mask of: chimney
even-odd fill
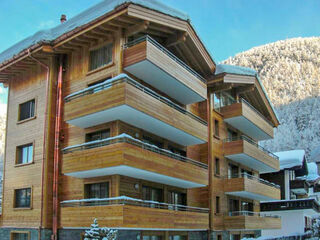
[[[65,23],[63,22],[67,21],[67,18],[65,14],[62,14],[60,20],[61,23]]]

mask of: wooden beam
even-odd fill
[[[119,31],[120,28],[118,27],[113,26],[109,25],[103,25],[98,28],[100,28],[106,31],[116,32]]]
[[[241,95],[239,94],[244,94],[250,92],[251,92],[255,89],[255,85],[253,84],[249,86],[244,86],[236,88],[236,94]]]
[[[221,84],[213,86],[212,89],[214,92],[217,92],[229,90],[233,88],[234,84],[232,83],[230,84]]]
[[[188,56],[190,59],[192,63],[192,65],[196,66],[202,73],[206,73],[205,72],[197,60],[194,55],[189,49],[187,45],[188,44],[181,44],[178,46],[182,46],[183,50],[182,48],[182,52],[185,52],[186,56]]]
[[[95,29],[91,31],[92,33],[96,34],[101,35],[107,38],[112,37],[112,33],[110,32],[105,31],[107,30]]]
[[[175,34],[176,32],[176,31],[167,27],[156,24],[150,24],[149,27],[151,29],[162,32],[166,33],[170,35]]]
[[[130,36],[142,31],[144,31],[149,28],[148,27],[150,23],[149,21],[144,21],[140,23],[132,26],[126,29],[126,33],[125,31],[126,36]]]
[[[175,34],[169,38],[166,42],[166,47],[171,47],[184,42],[186,41],[188,34],[187,32],[180,32],[177,34]]]
[[[122,22],[115,20],[113,20],[107,23],[109,24],[117,27],[125,28],[129,27],[127,26],[129,25]]]

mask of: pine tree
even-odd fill
[[[119,231],[106,228],[100,228],[96,219],[95,218],[93,224],[91,224],[91,229],[86,231],[84,240],[116,240],[117,238],[118,232]]]

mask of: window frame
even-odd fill
[[[111,127],[107,127],[109,128],[104,128],[96,131],[86,132],[85,135],[85,142],[87,142],[96,141],[94,140],[88,141],[89,136],[91,135],[100,133],[101,136],[101,133],[105,131],[105,132],[109,132],[109,137],[105,138],[104,139],[110,138],[111,136]],[[103,140],[103,139],[99,139],[102,140]]]
[[[220,164],[220,158],[216,157],[214,158],[215,160],[215,162],[214,175],[219,177],[221,173]]]
[[[88,62],[87,64],[88,68],[87,75],[90,75],[94,73],[98,72],[102,70],[110,67],[114,65],[115,47],[114,41],[112,41],[108,40],[110,41],[105,41],[102,43],[92,47],[88,49]],[[111,61],[108,63],[99,67],[94,69],[90,69],[91,59],[90,55],[91,51],[94,51],[104,47],[108,45],[108,44],[112,44],[112,48],[111,53],[112,51]]]
[[[33,98],[28,100],[21,103],[19,103],[18,108],[17,124],[19,124],[35,119],[37,116],[37,97],[35,97]],[[20,121],[21,109],[21,105],[22,105],[28,102],[32,102],[30,101],[34,101],[34,116],[21,120]]]
[[[214,119],[214,137],[218,139],[220,139],[220,126],[219,121],[218,119]]]
[[[215,201],[215,215],[219,215],[221,211],[220,212],[221,208],[221,205],[220,196],[216,196]]]
[[[29,165],[34,163],[35,151],[35,141],[29,143],[16,146],[16,152],[15,163],[15,167],[17,167]],[[20,155],[19,151],[19,147],[20,148],[28,145],[32,145],[33,149],[32,158],[30,162],[24,163],[18,163],[18,159]]]
[[[33,207],[33,186],[26,186],[24,187],[15,188],[14,190],[13,205],[13,209],[16,210],[31,210]],[[16,191],[18,190],[22,190],[24,189],[30,189],[30,206],[28,207],[16,207]]]
[[[98,181],[93,181],[85,182],[83,185],[83,197],[84,199],[89,198],[87,192],[87,185],[99,184],[106,183],[108,184],[108,198],[112,197],[111,196],[111,187],[112,185],[110,180],[102,180]]]
[[[31,235],[30,232],[31,231],[23,231],[13,230],[15,231],[11,231],[10,234],[10,240],[15,240],[14,235],[15,234],[27,234],[28,236],[28,240],[30,240]]]

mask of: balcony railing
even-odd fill
[[[221,178],[233,179],[234,178],[246,178],[263,184],[280,189],[280,186],[278,185],[263,179],[249,174],[247,173],[241,173],[239,177],[239,175],[228,176],[224,177]]]
[[[125,44],[124,44],[123,48],[125,49],[146,41],[152,44],[169,57],[176,62],[182,67],[198,78],[203,82],[206,83],[206,81],[200,74],[195,71],[182,61],[173,54],[168,50],[151,37],[147,35],[143,36]]]
[[[166,98],[160,95],[154,91],[139,83],[131,78],[125,74],[121,74],[111,79],[109,79],[101,83],[87,88],[77,92],[71,94],[66,97],[65,98],[65,102],[69,102],[77,98],[96,93],[106,89],[110,88],[116,84],[127,83],[133,86],[143,92],[162,102],[180,112],[188,116],[205,125],[207,125],[207,122],[201,118],[188,111],[177,104]]]
[[[240,136],[234,137],[225,139],[224,142],[232,142],[236,141],[243,140],[255,146],[259,149],[266,153],[270,156],[278,160],[279,160],[279,157],[274,154],[261,146],[257,143],[252,140],[244,135],[242,135]]]
[[[63,201],[60,203],[62,208],[63,207],[71,207],[94,206],[102,206],[119,205],[123,205],[138,206],[142,207],[162,209],[178,211],[184,211],[193,212],[208,213],[209,209],[205,208],[201,208],[182,205],[171,204],[154,201],[143,200],[139,199],[132,198],[125,196],[119,196],[121,197],[107,198],[97,198],[89,199],[71,200]]]
[[[254,107],[247,101],[243,98],[240,98],[238,101],[235,99],[228,97],[227,101],[224,102],[224,104],[219,106],[220,107],[215,107],[215,111],[216,110],[220,112],[223,107],[231,105],[237,103],[242,103],[246,105],[252,110],[256,113],[262,118],[271,126],[273,126],[273,125],[270,120],[266,118],[263,114]]]
[[[153,152],[169,157],[174,159],[192,164],[206,169],[209,167],[205,164],[191,159],[172,152],[168,150],[160,148],[156,146],[139,140],[134,138],[129,135],[125,134],[122,134],[115,137],[112,137],[100,140],[93,141],[64,148],[63,151],[64,154],[70,153],[76,151],[95,148],[109,145],[119,143],[128,143]]]
[[[308,198],[306,199],[301,199],[285,200],[275,201],[261,202],[260,207],[261,207],[261,211],[280,211],[291,210],[308,209],[312,209],[317,212],[320,213],[320,206],[316,199],[312,198]]]
[[[278,215],[262,213],[258,212],[246,211],[232,211],[234,212],[230,212],[226,215],[229,216],[250,216],[265,217],[276,218],[280,218],[280,216]]]

